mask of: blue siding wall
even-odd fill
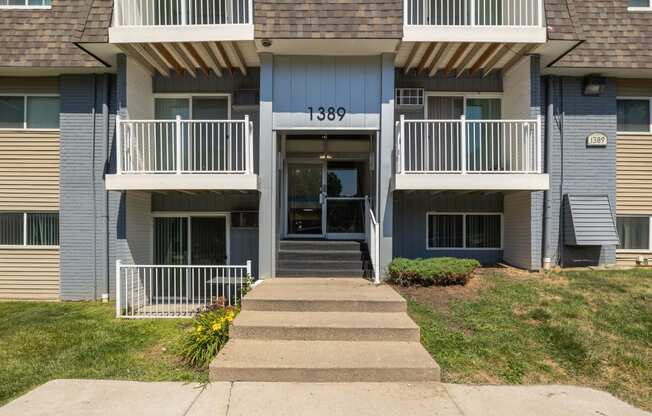
[[[615,263],[615,246],[593,247],[572,247],[564,245],[563,236],[563,195],[568,194],[607,194],[614,208],[616,204],[616,85],[613,79],[608,80],[604,93],[597,97],[582,96],[583,79],[570,77],[555,78],[553,85],[555,110],[552,140],[552,170],[551,175],[552,217],[551,225],[553,262],[560,263],[566,267]],[[590,148],[586,147],[586,137],[593,132],[602,132],[608,136],[609,142],[606,148],[598,147]]]
[[[124,249],[124,206],[121,193],[107,193],[104,189],[104,175],[109,169],[109,155],[113,147],[116,106],[116,78],[109,75],[67,75],[60,77],[61,120],[61,225],[60,236],[61,258],[61,299],[68,300],[97,298],[107,291],[107,284],[111,286],[109,292],[113,291],[113,268],[116,258]]]
[[[380,129],[381,91],[381,56],[357,57],[296,56],[274,56],[273,107],[275,129],[294,128],[365,128]],[[340,121],[338,116],[333,120],[318,121],[315,116],[311,122],[308,107],[313,107],[315,113],[319,107],[346,108],[347,115]]]
[[[426,219],[427,213],[432,211],[447,212],[503,212],[503,194],[481,195],[462,195],[453,193],[437,194],[423,191],[410,193],[396,191],[394,195],[394,257],[423,258],[449,256],[467,258],[474,258],[487,265],[491,265],[502,261],[503,250],[427,250],[426,240],[427,226]]]

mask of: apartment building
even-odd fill
[[[256,279],[295,276],[365,276],[382,281],[385,268],[394,257],[470,256],[486,264],[507,263],[530,271],[547,267],[645,263],[650,255],[651,188],[652,62],[646,35],[652,30],[652,6],[645,1],[513,0],[370,0],[366,1],[180,0],[0,0],[5,36],[0,42],[0,157],[0,298],[90,299],[111,296],[158,298],[205,297],[207,291],[223,294],[250,273]]]

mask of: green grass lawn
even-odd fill
[[[441,366],[444,381],[458,383],[535,384],[555,383],[583,385],[602,389],[646,410],[652,410],[652,270],[564,272],[546,276],[536,274],[508,273],[496,269],[483,271],[465,288],[420,288],[400,289],[409,300],[409,312],[422,329],[422,342]]]
[[[60,378],[117,379],[147,381],[207,381],[207,373],[189,369],[180,364],[174,351],[185,326],[189,325],[189,320],[146,320],[136,321],[118,320],[114,318],[115,310],[112,305],[86,302],[73,303],[15,302],[1,302],[0,307],[0,405],[47,381]]]

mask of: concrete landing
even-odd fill
[[[180,383],[147,383],[122,381],[70,380],[57,380],[45,384],[0,408],[0,416],[110,416],[119,415],[164,416],[359,416],[620,416],[651,416],[648,412],[633,407],[604,392],[586,388],[565,386],[471,386],[428,383],[214,383],[207,385]]]

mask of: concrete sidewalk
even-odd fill
[[[650,415],[623,402],[606,393],[586,388],[563,386],[471,386],[430,383],[215,383],[206,386],[178,383],[149,383],[117,381],[71,380],[54,380],[0,408],[0,416],[34,416],[38,415],[95,416],[123,415],[190,416],[318,415],[338,416],[342,415],[371,416],[383,415],[444,416],[636,416]]]

